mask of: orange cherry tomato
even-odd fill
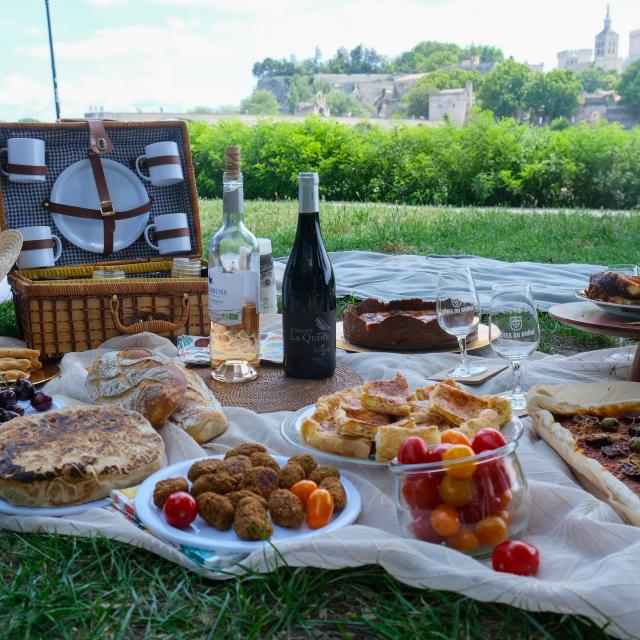
[[[317,489],[308,497],[306,516],[308,526],[312,529],[317,529],[323,527],[330,522],[333,513],[334,505],[333,498],[327,490],[323,489]]]
[[[461,552],[473,552],[479,547],[480,543],[475,533],[470,529],[462,527],[453,535],[445,539],[447,545]]]
[[[500,493],[499,499],[502,506],[502,507],[506,509],[512,498],[512,492],[508,489],[501,494]]]
[[[447,474],[456,478],[470,478],[473,474],[476,468],[476,462],[472,460],[446,465]],[[448,462],[458,459],[470,457],[476,455],[470,446],[462,444],[455,444],[444,452],[443,457],[443,461]]]
[[[431,513],[430,520],[434,531],[439,535],[445,537],[452,536],[457,533],[460,527],[460,518],[457,510],[453,507],[445,504],[441,504],[434,509]]]
[[[481,544],[488,546],[496,546],[505,540],[508,535],[508,527],[504,520],[497,516],[488,516],[479,521],[475,528],[476,535]]]
[[[461,431],[457,429],[446,429],[441,434],[441,443],[458,444],[466,445],[467,446],[471,446],[471,443],[466,435]]]
[[[504,521],[508,528],[509,527],[510,527],[513,521],[513,516],[512,512],[505,510],[499,512],[498,516]]]
[[[318,487],[316,483],[310,480],[301,480],[293,485],[290,490],[290,491],[300,499],[306,509],[307,502],[310,496]]]
[[[440,497],[445,504],[455,507],[462,507],[470,503],[472,498],[472,482],[468,479],[463,479],[447,475],[441,481],[439,489]]]

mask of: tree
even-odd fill
[[[590,67],[579,71],[575,73],[576,78],[580,83],[584,91],[588,93],[592,93],[598,90],[615,90],[619,81],[618,74],[612,70],[607,70],[597,67]]]
[[[252,74],[257,78],[279,76],[284,76],[293,75],[296,71],[296,64],[285,60],[278,60],[268,57],[261,62],[254,63],[252,70]]]
[[[546,73],[536,72],[530,79],[527,85],[525,99],[526,107],[534,111],[545,122],[549,122],[554,119],[563,117],[570,118],[573,111],[578,105],[578,99],[581,89],[580,83],[572,72],[567,70],[556,69]]]
[[[279,104],[276,97],[271,91],[265,90],[254,90],[251,96],[241,101],[240,109],[241,113],[260,115],[274,115],[278,113],[279,108]]]
[[[292,76],[289,81],[289,86],[286,99],[287,106],[289,113],[294,113],[298,104],[301,102],[306,102],[312,99],[315,92],[312,85],[312,78],[304,76]]]
[[[361,101],[353,95],[338,91],[330,91],[326,96],[326,100],[331,112],[331,116],[341,116],[364,117],[372,115],[373,111],[373,107]]]
[[[485,45],[470,45],[468,48],[468,54],[470,57],[475,55],[479,56],[481,63],[488,63],[492,62],[496,63],[500,63],[504,61],[504,54],[501,49],[493,46]]]
[[[640,59],[627,67],[620,80],[619,89],[621,97],[621,102],[634,114],[640,116]]]
[[[516,62],[510,58],[485,75],[479,91],[479,98],[484,108],[492,111],[495,117],[500,118],[517,116],[520,109],[524,108],[527,85],[531,72],[527,65]]]
[[[430,94],[445,89],[451,89],[464,87],[467,81],[471,81],[480,86],[481,81],[481,77],[479,73],[475,71],[458,70],[439,70],[428,73],[416,82],[403,98],[402,102],[406,115],[413,117],[421,117],[428,118],[429,98]]]

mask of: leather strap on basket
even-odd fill
[[[24,251],[34,250],[41,249],[55,248],[55,243],[53,239],[49,238],[50,239],[31,240],[23,241],[21,250]]]
[[[181,237],[186,237],[190,235],[189,228],[177,228],[161,231],[155,231],[153,235],[156,241],[174,238]]]
[[[113,251],[113,238],[115,230],[116,214],[109,192],[101,161],[98,155],[92,149],[89,153],[89,159],[100,202],[100,210],[103,217],[104,238],[103,243],[103,255],[110,255]]]
[[[47,175],[47,166],[26,165],[7,163],[6,167],[6,171],[13,174],[20,175]]]
[[[90,149],[96,154],[100,155],[108,153],[112,150],[113,145],[105,129],[103,122],[97,119],[91,119],[87,121],[90,133]]]
[[[181,164],[180,157],[175,155],[167,155],[163,156],[158,156],[145,159],[148,167],[171,164]]]

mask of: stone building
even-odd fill
[[[603,29],[595,38],[594,66],[607,70],[621,71],[623,67],[623,63],[622,58],[618,56],[619,40],[619,36],[611,27],[610,7],[608,5]]]
[[[429,95],[429,121],[440,121],[446,118],[452,122],[460,125],[465,124],[469,116],[474,103],[473,84],[467,81],[465,88],[444,90],[437,93],[433,93]]]
[[[319,91],[315,95],[313,101],[307,102],[301,102],[297,104],[295,111],[295,115],[305,116],[312,115],[316,115],[322,117],[330,117],[330,108],[326,101],[325,94]]]
[[[637,29],[630,32],[629,37],[629,55],[626,61],[626,66],[640,59],[640,29]]]
[[[586,68],[590,68],[593,64],[592,59],[593,50],[588,48],[583,49],[577,49],[565,50],[557,53],[558,66],[560,69],[564,69],[572,71],[578,71]]]

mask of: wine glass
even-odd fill
[[[511,362],[513,375],[512,391],[504,396],[509,399],[513,410],[520,411],[526,407],[526,402],[520,380],[520,369],[522,361],[530,356],[538,347],[540,335],[537,312],[530,285],[525,283],[512,283],[503,285],[495,285],[492,289],[489,328],[491,341],[493,331],[496,326],[501,333],[491,343],[494,353]]]
[[[635,276],[639,275],[638,265],[632,264],[613,264],[615,265],[606,266],[605,271],[609,272],[613,272],[617,273],[621,275],[628,275]]]
[[[466,341],[467,337],[478,325],[480,321],[480,305],[476,289],[469,268],[465,267],[447,270],[438,273],[436,298],[437,320],[443,331],[457,338],[461,356],[461,364],[449,373],[454,378],[468,378],[485,372],[487,367],[470,365],[468,361]]]

